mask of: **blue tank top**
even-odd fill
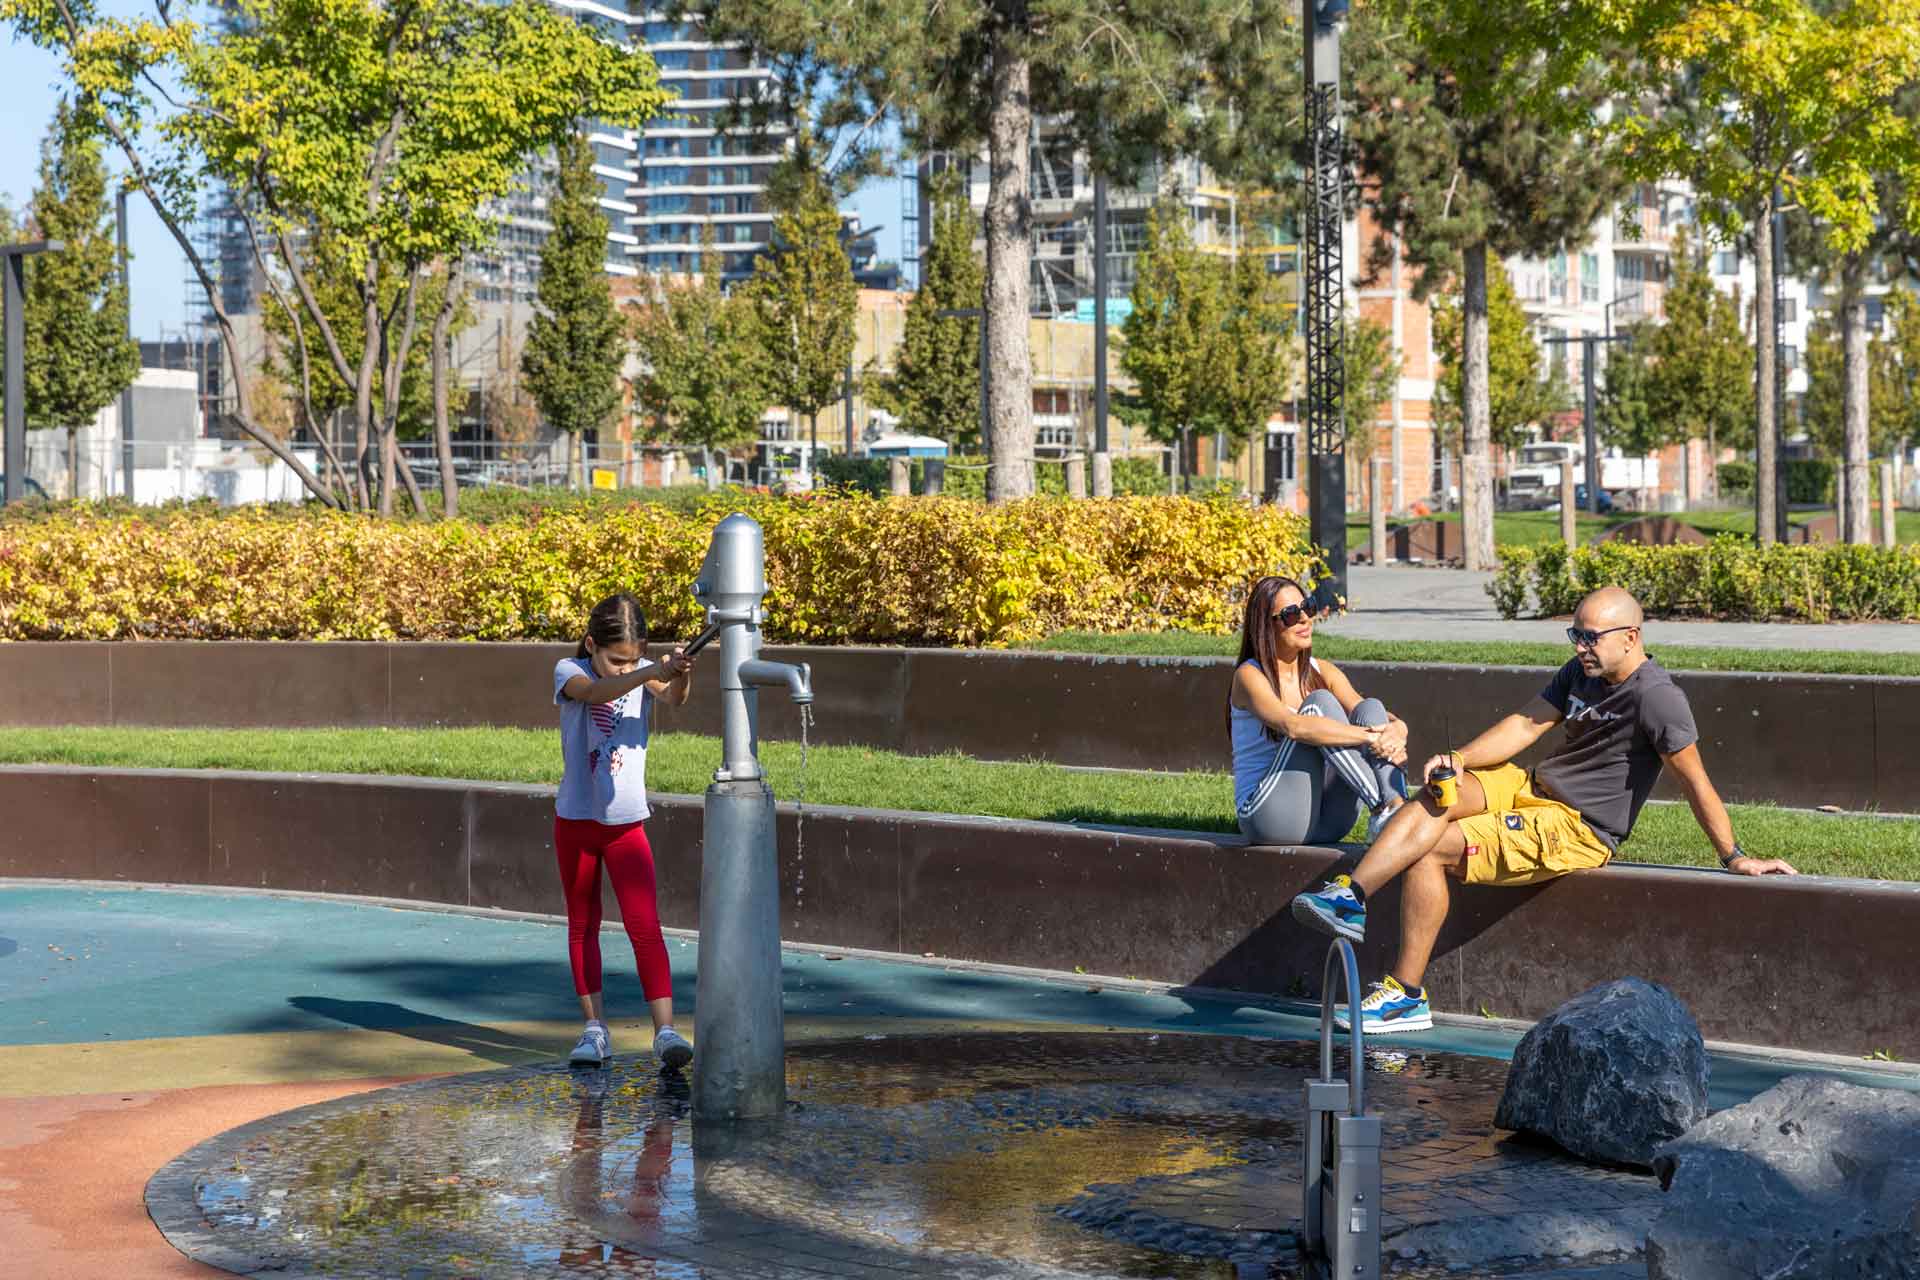
[[[1236,810],[1242,808],[1271,767],[1284,741],[1268,732],[1268,726],[1251,710],[1229,704],[1229,720]],[[1310,660],[1314,673],[1319,673],[1318,660]],[[1255,660],[1249,659],[1244,665],[1259,666]]]

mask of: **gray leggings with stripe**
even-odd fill
[[[1404,795],[1402,770],[1357,747],[1319,747],[1285,739],[1266,774],[1237,816],[1241,828],[1253,844],[1289,845],[1330,843],[1344,838],[1361,812],[1377,808],[1387,795]],[[1386,725],[1390,717],[1380,700],[1368,697],[1357,705],[1351,719],[1331,692],[1319,689],[1305,698],[1298,714],[1314,715],[1362,726]]]

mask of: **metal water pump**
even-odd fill
[[[812,703],[810,667],[759,660],[765,588],[763,535],[758,523],[736,512],[717,525],[692,594],[706,605],[707,629],[691,648],[718,639],[724,759],[705,795],[692,1106],[697,1120],[732,1122],[776,1119],[785,1108],[784,1029],[781,978],[778,865],[773,791],[763,779],[757,755],[758,685],[784,686],[796,704]]]

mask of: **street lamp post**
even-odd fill
[[[25,259],[32,254],[64,251],[65,245],[59,240],[0,245],[0,274],[4,274],[4,349],[5,357],[4,458],[5,472],[4,503],[11,504],[24,498],[26,471],[24,352]]]
[[[1309,498],[1310,538],[1324,552],[1329,571],[1328,587],[1315,589],[1323,604],[1331,604],[1324,590],[1344,598],[1347,586],[1345,514],[1344,329],[1343,231],[1344,223],[1343,135],[1339,89],[1339,40],[1349,0],[1303,0],[1306,117],[1309,146],[1309,200],[1306,212],[1306,423],[1311,461]]]
[[[1595,335],[1590,333],[1577,336],[1545,339],[1547,345],[1567,345],[1578,343],[1582,346],[1583,369],[1583,431],[1588,509],[1592,515],[1600,515],[1599,463],[1597,446],[1596,401],[1597,397],[1595,377],[1597,352],[1600,345],[1618,342],[1631,342],[1631,335]]]
[[[130,382],[122,391],[120,399],[120,427],[122,438],[121,456],[124,498],[131,503],[135,500],[135,458],[133,438],[133,388]],[[128,215],[128,190],[122,189],[117,196],[117,241],[120,282],[125,313],[125,335],[132,339]]]
[[[1108,199],[1107,180],[1103,174],[1096,174],[1094,180],[1093,205],[1095,325],[1094,362],[1094,449],[1092,489],[1095,497],[1112,497],[1108,426],[1109,410],[1108,365],[1108,276],[1107,265]]]

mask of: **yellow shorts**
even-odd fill
[[[1572,807],[1534,793],[1528,771],[1510,763],[1494,769],[1470,771],[1485,791],[1486,812],[1458,821],[1467,844],[1459,875],[1468,884],[1522,885],[1551,879],[1572,872],[1604,866],[1613,852]]]

